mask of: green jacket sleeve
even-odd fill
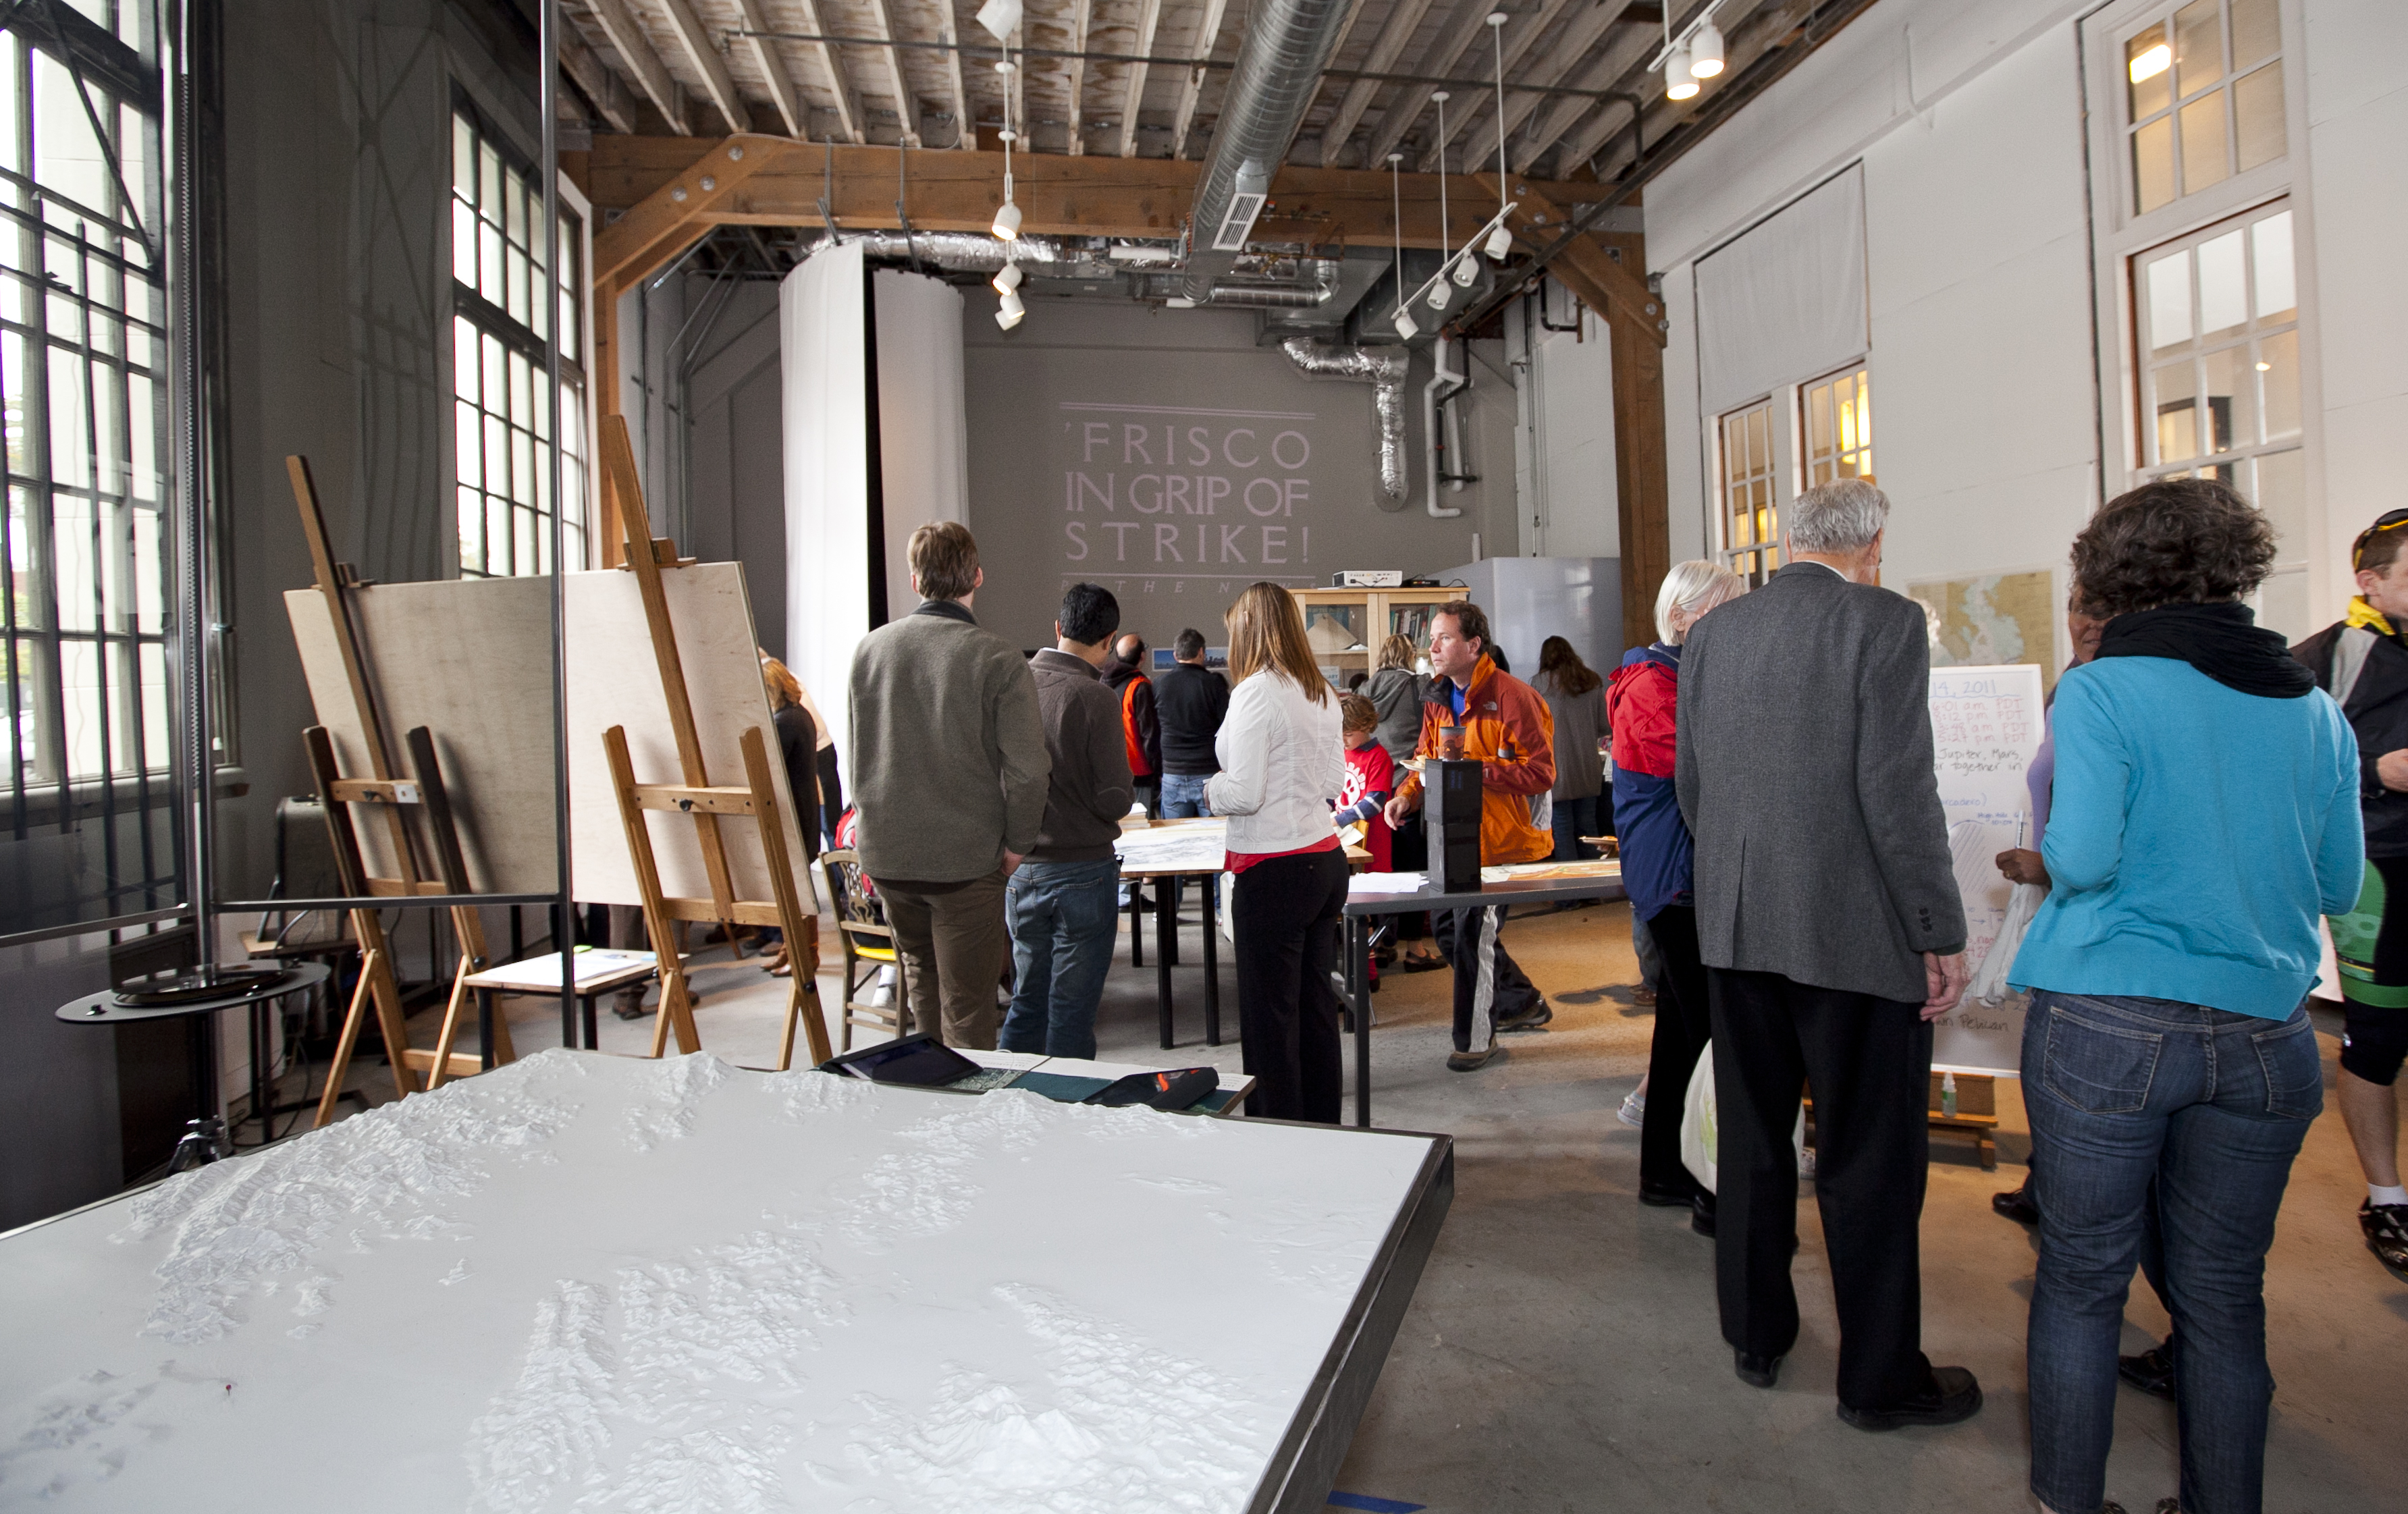
[[[988,705],[992,725],[991,738],[999,759],[999,777],[1005,803],[1004,850],[1023,856],[1039,842],[1048,796],[1051,764],[1033,675],[1015,650],[997,659],[997,687]]]

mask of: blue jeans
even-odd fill
[[[1160,778],[1160,800],[1161,819],[1173,819],[1209,817],[1211,813],[1205,800],[1205,789],[1211,775],[1165,774]]]
[[[2163,1247],[2164,1291],[2181,1346],[2176,1373],[2181,1467],[2180,1504],[2186,1514],[2257,1514],[2261,1507],[2265,1437],[2272,1383],[2265,1361],[2263,1265],[2292,1164],[2324,1100],[2319,1051],[2304,1008],[2278,1021],[2151,998],[2086,996],[2037,991],[2028,1015],[2021,1062],[2038,1169],[2041,1243],[2028,1335],[2033,1494],[2057,1514],[2089,1514],[2101,1507],[2117,1391],[2117,1353],[2126,1297],[2154,1207]]]
[[[1555,797],[1552,808],[1552,826],[1555,842],[1554,861],[1584,860],[1591,850],[1582,846],[1578,837],[1601,834],[1598,829],[1599,795],[1590,795],[1584,798]]]
[[[997,1040],[1002,1050],[1091,1060],[1096,1051],[1095,1020],[1117,931],[1117,860],[1075,863],[1025,862],[1011,875],[1006,889],[1006,919],[1013,945],[1014,993]]]

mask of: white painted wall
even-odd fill
[[[1885,581],[2056,567],[2104,489],[2124,487],[2123,419],[2101,410],[2100,343],[2121,344],[2115,310],[2098,318],[2078,23],[2093,5],[2055,0],[1884,0],[1647,188],[1648,250],[1672,324],[1665,368],[1673,555],[1700,555],[1713,539],[1709,418],[1700,413],[1697,380],[1695,263],[1853,161],[1864,164],[1875,475],[1895,504]],[[2290,142],[2292,193],[2314,296],[2303,312],[2322,421],[2308,431],[2310,509],[2316,527],[2308,618],[2295,635],[2330,619],[2347,593],[2347,544],[2380,509],[2407,503],[2389,443],[2408,431],[2408,294],[2401,271],[2408,230],[2408,7],[2387,0],[2297,0],[2284,8],[2286,53],[2305,63],[2307,137]]]
[[[1528,555],[1578,558],[1619,556],[1611,344],[1604,322],[1584,307],[1567,300],[1561,303],[1576,312],[1577,332],[1541,331],[1532,350],[1533,497],[1523,511],[1531,531],[1524,545]]]
[[[2384,510],[2408,504],[2400,464],[2401,441],[2408,436],[2408,7],[2392,0],[2315,0],[2305,7],[2309,185],[2316,311],[2315,356],[2322,388],[2323,447],[2310,435],[2310,508],[2324,513],[2323,544],[2310,569],[2311,593],[2326,619],[2352,593],[2347,551],[2356,535]]]

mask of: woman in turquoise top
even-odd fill
[[[2363,869],[2355,739],[2338,708],[2241,600],[2267,577],[2275,550],[2272,528],[2229,487],[2207,479],[2164,479],[2110,501],[2073,543],[2076,598],[2109,619],[2095,660],[2060,680],[2050,717],[2057,764],[2042,854],[2052,887],[2017,955],[2010,981],[2032,992],[2021,1058],[2040,1187],[2041,1242],[2028,1337],[2034,1495],[2054,1514],[2120,1509],[2104,1499],[2123,1305],[2146,1231],[2162,1236],[2165,1290],[2180,1344],[2181,1508],[2206,1514],[2258,1514],[2271,1381],[2264,1358],[2263,1264],[2290,1166],[2322,1102],[2321,1059],[2302,1003],[2317,974],[2317,917],[2353,905]]]

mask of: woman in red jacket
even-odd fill
[[[1698,1185],[1680,1158],[1680,1129],[1686,1088],[1712,1032],[1693,900],[1693,846],[1674,792],[1675,712],[1681,647],[1690,628],[1713,607],[1744,592],[1745,584],[1727,567],[1694,560],[1675,565],[1660,587],[1655,610],[1659,641],[1629,651],[1612,678],[1608,699],[1614,773],[1612,792],[1624,880],[1635,920],[1649,931],[1663,960],[1641,1129],[1641,1201],[1648,1205],[1691,1207],[1693,1228],[1709,1236],[1714,1233],[1713,1196]]]

